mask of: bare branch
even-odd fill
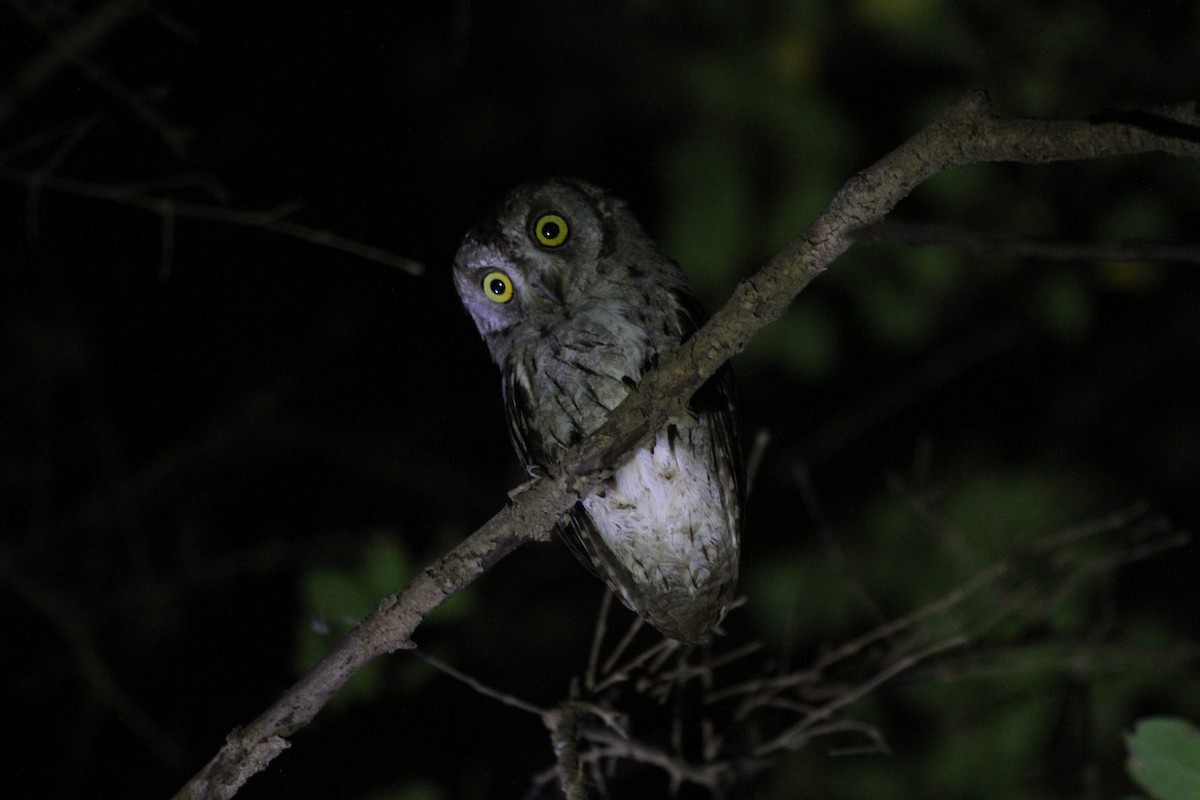
[[[1155,152],[1198,158],[1200,145],[1190,139],[1155,133],[1140,124],[1078,121],[1000,120],[992,116],[984,94],[972,94],[944,111],[935,122],[888,155],[850,180],[817,219],[758,273],[738,286],[729,302],[698,333],[649,373],[598,432],[579,445],[564,461],[561,474],[537,480],[476,533],[422,573],[403,590],[391,596],[338,647],[258,719],[231,734],[225,746],[176,796],[180,798],[226,798],[287,745],[282,739],[304,726],[351,674],[376,655],[411,645],[410,636],[424,616],[523,542],[548,539],[551,528],[580,498],[589,495],[623,454],[663,425],[712,374],[768,323],[782,315],[794,297],[854,242],[857,229],[876,223],[921,182],[944,169],[986,161],[1042,162]],[[927,651],[908,655],[906,665],[932,654]]]
[[[42,587],[30,579],[4,555],[0,555],[0,585],[48,621],[65,641],[75,662],[78,672],[96,700],[112,711],[115,717],[135,735],[150,752],[163,762],[177,768],[184,764],[184,748],[138,704],[134,698],[121,684],[105,659],[95,638],[85,624],[82,612],[59,593]]]
[[[576,717],[572,768],[584,771],[599,790],[619,761],[634,762],[664,771],[673,793],[683,782],[705,786],[717,797],[750,776],[771,767],[784,753],[805,748],[816,738],[855,733],[857,741],[831,748],[830,755],[890,751],[882,731],[873,725],[844,716],[851,705],[903,674],[948,678],[982,674],[1057,669],[1081,675],[1141,667],[1151,662],[1154,649],[1107,641],[1029,638],[1027,624],[1037,627],[1044,610],[1082,582],[1114,571],[1124,564],[1186,543],[1187,537],[1136,507],[1036,539],[1025,551],[1005,555],[935,601],[817,657],[809,668],[776,673],[767,660],[761,677],[724,688],[714,687],[717,669],[759,649],[756,641],[717,655],[704,651],[694,663],[686,650],[670,668],[645,663],[596,700],[614,719],[635,695],[665,701],[672,695],[680,701],[687,683],[698,680],[705,704],[699,716],[686,714],[677,702],[671,715],[669,734],[650,726],[613,726],[616,737]],[[1018,625],[1025,632],[980,644],[973,632],[979,612],[971,603]],[[1167,664],[1182,665],[1196,659],[1196,648],[1186,644],[1166,652]],[[1088,538],[1119,535],[1124,543],[1113,556],[1108,548],[1091,547]],[[703,746],[698,760],[681,743],[699,733]],[[848,682],[830,675],[839,664],[841,673],[856,675]],[[650,732],[653,742],[630,734],[638,727]],[[742,701],[724,711],[715,707],[730,699]],[[596,708],[573,700],[573,705],[600,716]],[[726,752],[724,738],[742,743]],[[720,714],[719,725],[714,724],[713,712]],[[594,656],[587,669],[594,674]]]
[[[97,183],[0,166],[0,178],[34,189],[47,189],[77,196],[92,198],[153,213],[163,220],[165,237],[170,229],[170,238],[164,238],[163,271],[169,271],[170,253],[167,248],[173,246],[173,232],[166,220],[184,218],[213,221],[261,229],[343,252],[398,269],[414,276],[422,274],[424,267],[419,262],[398,256],[381,248],[345,238],[329,231],[311,228],[283,218],[296,209],[296,204],[286,204],[280,208],[259,212],[179,201],[169,198],[147,196],[128,187]]]
[[[110,0],[76,23],[72,28],[56,38],[50,46],[21,70],[0,95],[0,126],[4,125],[14,115],[21,100],[49,83],[66,64],[81,58],[101,44],[116,28],[146,7],[145,0]]]
[[[469,675],[458,670],[430,653],[414,648],[411,653],[445,674],[465,684],[477,692],[505,705],[522,710],[537,716],[543,717],[550,713],[547,709],[543,709],[533,705],[515,696],[495,690]]]
[[[683,782],[704,786],[713,789],[719,788],[723,774],[731,770],[731,766],[727,761],[696,765],[649,744],[617,736],[607,731],[589,730],[582,733],[586,740],[604,746],[588,754],[593,760],[618,758],[631,760],[661,768],[669,776],[672,796],[676,793]]]
[[[141,11],[149,11],[149,3],[110,3],[74,25],[63,37],[50,17],[69,17],[71,12],[35,11],[23,0],[10,0],[10,5],[31,25],[38,28],[53,44],[22,72],[3,97],[12,99],[7,106],[9,113],[15,108],[17,95],[26,92],[22,87],[24,80],[34,78],[47,81],[69,62],[90,81],[113,98],[136,118],[157,134],[175,156],[183,156],[194,133],[192,129],[169,122],[151,103],[166,92],[163,87],[140,93],[124,86],[107,71],[93,63],[87,56],[109,36],[120,22],[139,10],[132,6],[141,5]],[[0,126],[4,121],[5,101],[0,98]]]
[[[547,713],[543,718],[550,733],[557,764],[559,782],[566,800],[588,800],[578,748],[579,727],[587,712],[576,704],[568,703]]]
[[[981,255],[1004,255],[1052,261],[1131,262],[1157,262],[1170,261],[1200,265],[1200,245],[1175,245],[1147,242],[1101,245],[1072,242],[1050,241],[982,233],[935,225],[924,225],[887,221],[872,226],[860,232],[858,238],[862,240],[897,243],[916,246],[947,245],[966,252]]]
[[[887,665],[877,673],[859,684],[843,691],[824,705],[812,709],[799,720],[772,739],[755,748],[754,755],[764,758],[779,750],[797,750],[814,737],[827,730],[816,723],[833,723],[835,713],[841,709],[856,702],[867,694],[898,675],[943,652],[960,647],[967,642],[966,636],[954,636],[933,644],[913,654],[899,658]]]

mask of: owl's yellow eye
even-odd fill
[[[486,274],[482,281],[482,286],[485,296],[497,303],[507,303],[513,298],[513,284],[507,275],[500,271],[493,271]]]
[[[566,220],[558,214],[548,213],[538,217],[533,227],[535,237],[538,243],[547,247],[558,247],[566,241],[569,231]]]

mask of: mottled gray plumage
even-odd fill
[[[458,292],[502,373],[504,399],[516,450],[530,474],[556,467],[570,447],[595,430],[662,355],[676,348],[699,327],[700,317],[681,270],[655,247],[623,202],[589,184],[561,179],[518,187],[501,203],[495,217],[469,231],[455,257],[454,278]],[[740,544],[742,465],[733,419],[730,372],[725,368],[693,398],[687,414],[673,420],[617,467],[612,476],[559,526],[560,533],[582,561],[596,571],[625,603],[665,635],[683,641],[700,641],[723,618],[735,588]]]

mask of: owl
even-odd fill
[[[517,187],[502,201],[494,215],[467,233],[452,266],[456,289],[501,372],[503,395],[512,441],[527,471],[534,477],[557,468],[570,448],[596,430],[662,356],[678,348],[702,323],[702,315],[677,264],[662,255],[622,201],[583,181],[557,179]],[[624,604],[666,636],[684,642],[702,642],[725,614],[733,594],[738,572],[744,467],[735,428],[731,374],[726,366],[692,398],[686,413],[674,418],[616,466],[612,474],[558,525],[559,534],[581,561],[603,579]]]

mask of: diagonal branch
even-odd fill
[[[99,46],[120,26],[146,7],[145,0],[110,0],[80,20],[72,27],[56,37],[49,47],[20,70],[10,84],[0,92],[0,127],[13,117],[20,102],[51,81],[66,64],[80,59]],[[30,14],[19,4],[14,4],[15,8],[28,18]]]
[[[743,349],[752,336],[783,313],[796,295],[854,242],[856,230],[879,221],[922,181],[947,168],[988,161],[1043,162],[1156,152],[1199,158],[1200,146],[1196,141],[1197,122],[1182,111],[1164,111],[1150,117],[1173,122],[1166,135],[1136,116],[1133,122],[1002,120],[993,117],[985,96],[976,92],[948,108],[932,124],[878,162],[854,176],[834,198],[828,208],[762,270],[738,286],[729,302],[692,338],[662,362],[612,414],[602,428],[571,452],[560,474],[535,481],[494,518],[398,592],[384,599],[377,611],[259,718],[230,734],[220,752],[178,793],[177,798],[230,798],[252,774],[262,769],[288,744],[284,738],[303,727],[352,674],[374,656],[412,645],[410,637],[424,616],[524,542],[548,540],[550,528],[580,499],[590,493],[625,452],[663,424],[725,361]]]

